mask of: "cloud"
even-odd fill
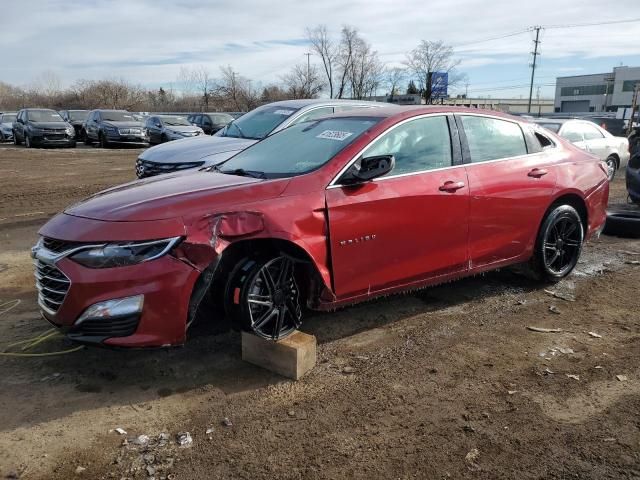
[[[561,2],[550,0],[523,3],[510,0],[432,0],[427,7],[408,0],[325,0],[321,2],[238,0],[195,1],[189,0],[115,0],[107,2],[92,0],[31,0],[27,3],[5,2],[0,23],[0,43],[3,47],[2,81],[26,85],[43,70],[55,71],[67,85],[81,78],[123,77],[133,82],[152,85],[174,82],[181,66],[204,65],[216,74],[219,66],[230,65],[244,76],[264,82],[276,81],[293,65],[304,61],[308,47],[304,34],[305,28],[324,23],[336,36],[344,23],[356,26],[387,63],[398,66],[421,39],[442,40],[452,45],[462,45],[455,50],[462,61],[459,70],[472,73],[488,66],[498,66],[500,75],[509,75],[508,65],[520,64],[526,69],[532,44],[532,33],[474,44],[470,42],[524,29],[532,25],[570,24],[628,18],[630,9],[622,2],[610,2],[604,10],[602,0],[583,0],[579,2]],[[580,57],[585,73],[600,59],[640,58],[640,22],[597,27],[545,30],[542,35],[541,58],[551,60]]]

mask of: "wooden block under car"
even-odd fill
[[[316,337],[297,331],[284,339],[276,342],[264,339],[247,332],[242,332],[242,356],[243,360],[291,379],[298,380],[316,365]]]

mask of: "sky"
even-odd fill
[[[26,2],[4,1],[0,11],[0,81],[22,86],[31,86],[44,71],[53,72],[66,87],[81,79],[121,78],[151,88],[180,88],[176,81],[181,67],[204,66],[216,76],[220,66],[231,65],[235,71],[261,85],[276,82],[296,63],[305,63],[309,49],[304,29],[324,23],[336,38],[343,24],[355,26],[388,66],[401,66],[407,52],[416,47],[421,40],[441,40],[452,46],[460,63],[458,70],[467,76],[467,82],[454,88],[450,93],[468,92],[469,96],[527,97],[534,32],[525,30],[536,25],[543,26],[535,85],[542,97],[553,98],[555,77],[604,72],[620,65],[640,66],[640,22],[570,28],[565,26],[640,18],[640,2],[592,0],[431,0],[427,2],[400,0],[273,0],[269,1],[187,0],[30,0]],[[311,62],[320,65],[320,59],[312,55]]]

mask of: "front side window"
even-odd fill
[[[342,118],[331,118],[298,124],[285,129],[241,152],[218,167],[223,173],[240,174],[256,174],[268,178],[275,178],[295,176],[310,172],[322,166],[365,132],[379,122],[381,118],[361,117],[346,117]]]
[[[371,146],[366,149],[362,156],[366,157],[384,155],[393,155],[395,159],[395,168],[386,175],[390,176],[430,170],[452,166],[452,158],[450,134],[447,120],[445,116],[436,116],[416,119],[407,122],[396,127],[373,142]]]
[[[595,140],[604,138],[604,136],[600,130],[594,125],[590,125],[586,123],[580,125],[583,132],[584,140]]]
[[[522,129],[517,123],[499,119],[479,116],[462,116],[462,121],[469,148],[472,163],[489,161],[524,155],[528,153]]]

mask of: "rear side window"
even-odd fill
[[[395,166],[388,176],[432,170],[452,166],[451,142],[447,119],[443,116],[435,116],[416,119],[400,125],[379,138],[363,153],[363,157],[383,155],[393,155],[395,159]]]
[[[470,152],[471,162],[476,163],[524,155],[528,153],[523,132],[519,125],[513,122],[493,118],[477,116],[462,116],[462,121]]]
[[[587,124],[586,123],[581,125],[583,131],[583,135],[585,140],[595,140],[604,138],[604,136],[600,130],[596,126]]]
[[[568,140],[573,143],[580,142],[584,141],[583,132],[579,125],[574,123],[567,123],[561,130],[560,135],[564,138]]]

